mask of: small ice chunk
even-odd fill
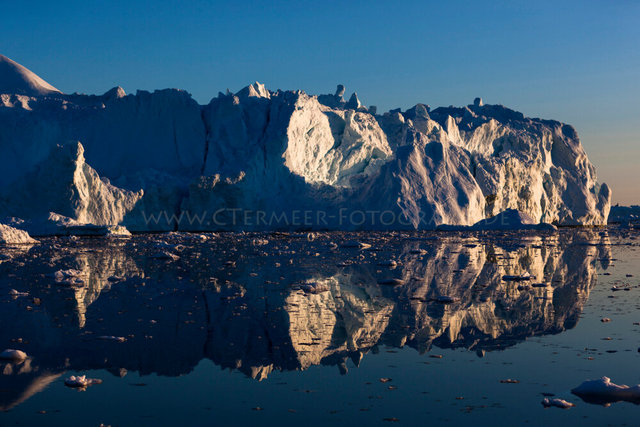
[[[109,336],[103,335],[105,336],[99,336],[98,339],[103,340],[112,341],[121,342],[121,343],[126,341],[126,338],[117,336]]]
[[[528,272],[525,272],[520,275],[505,275],[501,278],[505,281],[516,281],[514,282],[523,281],[527,281],[535,279],[535,276],[531,276]]]
[[[102,383],[102,380],[96,379],[87,378],[85,374],[82,376],[70,376],[69,378],[65,379],[64,383],[67,387],[76,388],[85,388],[92,385]]]
[[[306,293],[313,294],[317,294],[329,291],[329,288],[325,285],[321,283],[313,282],[310,282],[300,285],[300,289],[304,291]]]
[[[115,238],[122,237],[131,237],[132,235],[130,231],[125,227],[120,225],[115,225],[117,226],[110,226],[106,232],[106,236]]]
[[[391,268],[392,269],[397,267],[398,263],[394,260],[388,260],[386,261],[382,261],[377,264],[378,266]]]
[[[165,250],[161,250],[154,253],[149,257],[151,258],[165,260],[169,260],[174,261],[180,259],[180,257],[170,252]]]
[[[3,360],[20,361],[24,360],[28,357],[26,353],[20,350],[11,349],[7,349],[0,353],[0,359]]]
[[[50,275],[51,278],[52,276],[57,284],[74,285],[81,285],[85,282],[80,278],[83,274],[81,271],[73,269],[68,269],[66,270],[59,270]]]
[[[403,285],[404,283],[404,281],[400,279],[393,278],[391,279],[382,280],[378,282],[380,285],[395,286]]]
[[[572,407],[575,406],[574,404],[562,399],[558,398],[545,398],[541,403],[545,408],[550,407],[556,407],[564,409],[567,409]]]
[[[433,299],[434,301],[446,304],[453,303],[457,301],[457,298],[448,296],[438,296]]]
[[[355,241],[346,241],[341,244],[341,247],[346,248],[366,249],[371,248],[371,245],[367,243]]]

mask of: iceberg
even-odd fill
[[[29,235],[26,231],[15,228],[4,224],[0,224],[0,245],[32,245],[38,242]]]
[[[631,225],[640,223],[640,206],[636,205],[628,206],[624,206],[616,205],[611,207],[610,214],[608,220],[609,224],[616,224]]]
[[[51,213],[76,221],[76,225],[123,226],[131,232],[159,231],[290,230],[408,230],[474,226],[474,230],[509,229],[549,230],[554,225],[606,225],[610,209],[611,189],[597,181],[595,169],[589,161],[574,128],[560,122],[527,117],[503,106],[486,104],[479,98],[466,107],[431,108],[423,104],[379,114],[376,107],[365,107],[356,92],[345,102],[342,84],[334,94],[315,96],[300,90],[271,91],[257,81],[235,93],[221,93],[206,105],[199,105],[185,90],[167,89],[127,95],[120,86],[100,95],[64,94],[22,66],[0,56],[0,128],[3,136],[0,140],[0,217],[18,217],[42,234],[57,234],[60,227],[45,227]]]
[[[555,225],[547,223],[537,223],[528,215],[515,209],[508,209],[494,216],[479,221],[471,226],[467,226],[441,225],[436,228],[444,231],[475,231],[508,230],[525,230],[548,231],[554,231],[558,228]]]

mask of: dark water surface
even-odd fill
[[[634,230],[580,230],[545,234],[501,233],[231,234],[172,234],[137,236],[129,239],[44,239],[35,247],[0,248],[0,348],[23,349],[30,357],[22,363],[0,363],[0,425],[328,425],[434,425],[447,423],[558,425],[637,425],[640,407],[624,401],[605,406],[586,403],[569,391],[586,380],[608,375],[617,384],[640,384],[640,294],[640,243]],[[72,375],[84,375],[104,381],[81,391],[64,386],[64,380]],[[541,407],[545,392],[577,404],[569,410]],[[505,281],[503,276],[526,273],[536,276],[535,281]],[[56,270],[76,269],[75,277],[55,277]],[[355,242],[371,244],[370,248],[349,247]],[[29,295],[11,296],[12,288]]]

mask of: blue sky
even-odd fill
[[[403,2],[365,1],[274,1],[270,2],[166,1],[108,1],[12,2],[0,0],[0,52],[24,65],[64,92],[102,93],[118,84],[128,91],[174,87],[188,90],[201,104],[228,88],[235,91],[257,79],[271,89],[302,89],[310,93],[333,93],[338,82],[346,85],[348,95],[355,89],[364,103],[377,105],[379,111],[425,102],[432,106],[469,104],[478,95],[487,103],[500,103],[534,117],[552,118],[575,125],[601,180],[612,185],[615,203],[640,203],[640,107],[640,2],[631,0],[535,1],[407,1]]]

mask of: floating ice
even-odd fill
[[[378,266],[391,268],[392,269],[396,268],[398,265],[398,263],[394,260],[388,260],[386,261],[382,261],[376,264],[378,265]]]
[[[403,285],[405,282],[403,280],[394,278],[392,279],[387,279],[379,281],[378,283],[382,285],[392,286],[396,286]]]
[[[105,335],[103,336],[99,336],[98,338],[99,340],[112,341],[122,343],[126,341],[126,339],[125,337],[115,336],[109,336]]]
[[[17,229],[10,226],[4,224],[0,224],[0,245],[17,245],[34,244],[39,242],[31,237],[26,231]]]
[[[564,409],[567,409],[575,406],[574,404],[562,399],[558,398],[544,398],[542,402],[541,402],[544,407],[556,407]]]
[[[456,302],[458,299],[454,297],[448,296],[438,296],[433,299],[433,300],[444,304],[448,304]]]
[[[593,380],[586,381],[577,387],[571,390],[572,393],[578,396],[583,400],[588,403],[600,404],[605,405],[619,401],[625,401],[640,405],[640,384],[634,386],[620,385],[611,382],[610,378],[603,376],[602,378]]]
[[[20,361],[25,359],[28,357],[26,353],[20,350],[11,349],[7,349],[1,352],[0,355],[0,359],[5,360]]]
[[[64,383],[67,387],[76,388],[86,388],[89,386],[102,383],[102,380],[96,379],[87,378],[85,374],[82,376],[70,376],[69,378],[65,379]]]
[[[445,231],[485,231],[508,230],[524,230],[547,231],[554,231],[558,228],[552,224],[544,223],[537,223],[532,217],[525,213],[514,209],[508,209],[492,217],[481,220],[471,226],[459,225],[441,225],[436,228]]]
[[[9,291],[9,295],[15,297],[24,297],[29,295],[29,293],[27,292],[20,292],[14,289],[12,289]]]
[[[505,281],[515,281],[513,282],[527,281],[534,280],[535,278],[536,277],[531,275],[527,272],[525,272],[519,275],[505,275],[501,278]]]
[[[311,282],[300,285],[300,289],[307,293],[313,294],[317,294],[330,291],[329,290],[329,289],[325,284],[316,282]]]
[[[176,255],[169,251],[163,250],[155,252],[149,256],[151,257],[149,258],[153,258],[157,259],[174,261],[180,259],[180,256]]]
[[[343,242],[340,246],[344,248],[350,248],[363,249],[367,249],[371,248],[371,244],[366,243],[357,241],[345,241],[347,242]]]
[[[84,274],[82,271],[73,269],[68,269],[66,270],[59,270],[50,275],[50,277],[53,277],[56,283],[59,284],[75,286],[84,286]]]

